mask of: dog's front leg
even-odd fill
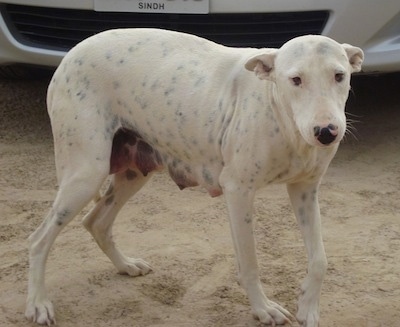
[[[318,190],[319,182],[317,183],[305,183],[289,184],[287,188],[292,204],[306,247],[308,258],[308,272],[306,277],[301,286],[301,293],[298,302],[298,311],[296,317],[303,327],[317,327],[319,324],[319,302],[322,284],[327,268],[327,261],[322,238],[320,213],[318,201]]]
[[[256,255],[255,241],[253,234],[252,214],[254,193],[237,187],[227,187],[223,189],[227,203],[230,219],[230,223],[233,241],[237,258],[239,282],[245,290],[249,298],[252,309],[253,315],[263,323],[274,325],[283,325],[290,322],[292,317],[290,313],[279,305],[268,299],[264,294],[259,276],[258,265]]]

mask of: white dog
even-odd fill
[[[259,277],[252,226],[252,206],[256,190],[271,183],[285,183],[304,239],[308,257],[308,273],[301,287],[296,318],[302,326],[317,327],[319,320],[319,299],[327,262],[321,235],[320,218],[317,195],[320,182],[346,131],[345,104],[350,89],[350,73],[360,71],[363,57],[361,49],[320,36],[306,36],[295,38],[278,49],[229,48],[192,35],[155,29],[122,29],[104,32],[83,41],[68,53],[55,73],[48,90],[48,109],[52,125],[59,190],[48,216],[30,238],[29,288],[26,316],[37,323],[49,325],[56,322],[53,307],[46,294],[44,278],[45,264],[50,248],[59,232],[94,198],[108,175],[113,175],[109,188],[84,220],[84,224],[119,272],[133,276],[147,274],[152,268],[144,260],[126,257],[115,245],[111,233],[113,221],[123,204],[148,181],[155,171],[167,168],[171,177],[181,189],[201,184],[212,196],[225,195],[229,213],[232,235],[238,263],[238,277],[249,298],[254,316],[264,324],[283,325],[293,319],[290,313],[264,295]]]

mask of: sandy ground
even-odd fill
[[[47,284],[50,297],[55,302],[58,326],[116,326],[260,326],[251,316],[246,296],[236,282],[234,256],[223,198],[212,199],[200,189],[180,191],[164,174],[159,174],[123,208],[114,229],[116,240],[127,254],[145,259],[153,265],[155,273],[137,278],[118,275],[81,224],[82,215],[67,226],[57,240],[50,255],[47,270]],[[350,135],[344,141],[321,186],[320,202],[323,219],[323,234],[330,267],[323,287],[321,305],[321,326],[398,327],[400,323],[400,116],[399,74],[385,77],[359,77],[354,80],[354,93],[350,98],[347,109],[351,118],[361,121],[355,124],[357,140]],[[49,208],[55,194],[56,185],[51,134],[45,106],[46,80],[25,82],[0,82],[0,326],[34,326],[24,318],[28,263],[27,237],[37,227]],[[256,233],[262,279],[268,296],[295,313],[298,287],[305,274],[306,262],[304,247],[290,207],[284,186],[272,186],[260,192],[255,203]]]

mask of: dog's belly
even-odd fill
[[[198,166],[189,162],[185,162],[151,146],[135,131],[121,127],[115,134],[113,140],[112,151],[110,159],[110,174],[125,172],[128,179],[132,177],[132,170],[138,170],[145,176],[152,172],[161,170],[165,167],[167,167],[169,174],[180,189],[201,185],[206,188],[210,195],[214,197],[222,194],[222,190],[218,182],[219,167]]]

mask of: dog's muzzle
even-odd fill
[[[328,145],[332,143],[336,138],[338,133],[337,132],[338,127],[332,124],[330,124],[326,127],[321,128],[320,126],[315,126],[314,129],[314,135],[320,143],[324,145]]]

